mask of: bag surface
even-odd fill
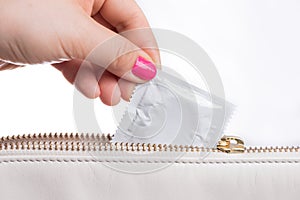
[[[29,199],[33,200],[44,199],[143,199],[264,199],[299,199],[300,193],[300,157],[300,147],[268,147],[264,148],[244,147],[243,141],[236,137],[223,137],[216,148],[206,148],[175,145],[113,143],[109,143],[111,136],[69,134],[69,135],[51,134],[47,135],[34,135],[6,137],[1,139],[0,148],[0,194],[2,200]]]

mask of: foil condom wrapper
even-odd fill
[[[157,76],[152,80],[146,83],[137,86],[131,99],[127,109],[124,114],[114,135],[112,142],[117,142],[162,144],[185,145],[208,147],[213,147],[220,138],[233,113],[234,105],[226,101],[222,98],[213,95],[206,91],[194,86],[179,78],[161,70],[158,70]]]

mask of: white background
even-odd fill
[[[237,0],[187,0],[183,1],[165,0],[138,1],[153,27],[173,30],[188,36],[204,48],[217,66],[225,88],[226,98],[237,106],[237,110],[226,131],[227,134],[242,136],[248,145],[300,145],[300,96],[299,92],[300,80],[300,26],[300,1],[294,0],[251,0],[247,1]],[[0,72],[0,136],[18,134],[40,132],[76,132],[76,127],[73,120],[72,101],[74,88],[68,83],[58,71],[47,65],[30,66],[20,69]],[[103,105],[97,98],[95,104],[95,111],[103,132],[114,132],[115,128],[114,119],[110,108]],[[165,59],[163,54],[162,63],[169,66],[180,67],[180,62]]]

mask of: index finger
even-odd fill
[[[155,62],[160,67],[160,57],[158,48],[157,43],[147,20],[144,14],[140,8],[135,1],[131,0],[106,0],[103,4],[100,13],[106,21],[113,25],[120,34],[125,37],[136,45],[144,50]]]

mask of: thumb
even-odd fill
[[[142,83],[146,81],[150,80],[155,77],[156,73],[156,67],[153,61],[148,54],[124,37],[106,28],[94,21],[89,18],[83,31],[81,29],[79,45],[82,48],[78,51],[75,47],[76,52],[72,54],[80,59],[85,60],[105,69],[117,76],[132,82],[138,83]]]

